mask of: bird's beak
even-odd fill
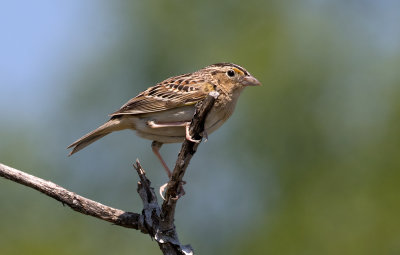
[[[250,75],[246,76],[244,76],[241,81],[242,85],[247,86],[260,86],[261,84],[256,78]]]

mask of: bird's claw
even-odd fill
[[[164,201],[166,200],[164,196],[165,190],[166,192],[166,188],[168,184],[169,183],[166,183],[162,185],[159,189],[159,193],[161,197]]]
[[[199,140],[194,139],[190,134],[189,130],[190,122],[186,125],[186,140],[188,140],[195,143],[200,143],[201,141],[201,139]]]
[[[183,188],[183,185],[186,184],[186,181],[181,181],[177,190],[177,194],[176,196],[171,198],[173,200],[177,200],[185,195],[185,192]],[[166,199],[164,195],[166,191],[166,186],[167,188],[168,183],[166,183],[162,185],[159,190],[161,198],[165,201]]]

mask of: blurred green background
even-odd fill
[[[107,115],[146,88],[170,76],[193,71],[215,62],[233,62],[245,67],[263,83],[263,87],[249,88],[243,93],[232,118],[199,147],[186,176],[186,194],[178,203],[176,223],[182,244],[190,243],[198,254],[400,254],[400,1],[391,0],[374,1],[370,0],[331,1],[327,0],[281,1],[155,1],[52,1],[4,1],[0,3],[0,119],[0,162],[54,182],[84,196],[123,210],[141,212],[141,202],[136,192],[137,176],[130,165],[139,157],[156,189],[168,180],[151,150],[150,142],[137,137],[130,131],[115,132],[68,159],[66,146],[107,120]],[[0,254],[160,254],[158,247],[148,236],[82,215],[37,192],[0,178]],[[166,145],[160,150],[170,165],[174,164],[180,145]]]

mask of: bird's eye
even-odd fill
[[[232,70],[228,70],[227,73],[228,76],[231,77],[235,76],[235,72]]]

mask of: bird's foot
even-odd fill
[[[178,183],[180,184],[179,185],[177,190],[177,194],[176,196],[171,198],[173,200],[177,200],[185,195],[185,192],[183,188],[183,185],[186,184],[186,181],[182,181]],[[161,186],[159,190],[161,198],[165,201],[166,200],[164,194],[165,196],[166,189],[168,185],[168,183],[165,183],[165,184]]]
[[[200,143],[201,141],[201,139],[199,140],[194,139],[190,134],[189,130],[190,122],[187,122],[186,127],[186,140],[188,140],[195,143]]]
[[[179,184],[177,191],[177,195],[171,199],[176,200],[177,200],[182,197],[186,194],[184,189],[183,186],[184,185],[186,184],[186,181],[180,181]]]
[[[159,193],[161,197],[164,201],[166,200],[164,196],[166,189],[166,188],[168,184],[169,183],[166,183],[162,185],[159,189]]]

